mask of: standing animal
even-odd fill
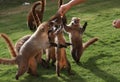
[[[55,47],[48,47],[50,48],[46,49],[46,61],[49,65],[50,61],[51,59],[52,61],[51,63],[53,67],[55,62],[56,62],[56,58]],[[51,41],[50,39],[51,43],[55,43],[55,39],[56,35],[55,37],[54,32],[49,33],[50,37],[51,35]]]
[[[22,38],[21,38],[16,42],[16,44],[15,44],[15,49],[18,54],[20,50],[24,43],[31,37],[31,35],[27,35],[22,37]],[[35,58],[37,62],[37,63],[41,64],[44,68],[48,68],[48,65],[45,60],[42,58],[42,60],[41,60],[41,56],[40,55],[43,54],[43,50],[42,49],[39,50],[42,52],[40,54],[36,55],[36,57]],[[12,54],[11,54],[12,55]],[[12,56],[13,57],[13,56]],[[40,58],[39,58],[40,57]],[[29,70],[28,70],[29,71]],[[30,73],[30,72],[29,73]]]
[[[57,55],[55,47],[52,46],[50,47],[47,49],[46,50],[46,61],[49,65],[50,61],[51,59],[52,61],[51,63],[53,67],[56,61],[56,53]],[[58,48],[68,48],[66,47],[73,44],[69,43],[67,43],[66,41],[64,45],[59,43],[56,44],[55,37],[56,39],[56,34],[55,36],[54,32],[51,32],[52,33],[49,33],[50,38],[51,36],[51,41],[50,39],[51,43],[54,43],[52,45],[56,46]]]
[[[97,37],[91,39],[85,43],[83,45],[82,39],[82,35],[84,32],[86,28],[87,24],[87,22],[84,22],[86,23],[82,26],[84,27],[80,26],[80,19],[76,17],[73,17],[69,25],[64,26],[65,31],[69,33],[69,38],[72,44],[71,52],[72,56],[76,63],[78,63],[79,62],[84,50],[89,46],[98,40],[98,38],[95,38]]]
[[[40,0],[42,1],[38,1],[34,3],[31,9],[31,10],[28,14],[27,18],[27,22],[28,26],[31,31],[35,31],[40,24],[42,23],[44,11],[45,9],[46,0]],[[41,6],[40,7],[40,8],[37,7]],[[38,9],[37,10],[37,8],[38,8]]]
[[[51,30],[52,27],[57,24],[61,24],[60,20],[61,18],[59,14],[56,14],[56,15],[52,17],[49,21],[42,23],[38,28],[31,36],[23,45],[19,51],[19,53],[16,52],[14,46],[13,46],[11,41],[6,34],[2,33],[1,35],[0,33],[0,37],[4,38],[9,47],[10,52],[11,50],[11,54],[12,54],[16,57],[11,59],[4,58],[0,58],[0,64],[17,64],[18,66],[18,70],[16,74],[16,77],[14,77],[18,80],[20,76],[24,74],[27,70],[28,72],[28,68],[29,68],[31,73],[33,73],[31,74],[35,76],[39,75],[37,73],[37,65],[35,57],[37,54],[41,54],[40,48],[41,49],[45,49],[49,47],[50,47],[50,43],[49,38],[51,37],[47,36],[50,34],[48,34]]]
[[[71,67],[70,63],[67,58],[66,53],[65,47],[57,47],[56,50],[56,72],[57,76],[60,76],[60,71],[62,68],[66,68],[69,74],[71,74]],[[67,43],[66,43],[63,33],[63,31],[60,31],[57,35],[56,40],[57,44],[66,45],[66,47],[70,45],[72,45]]]
[[[51,63],[53,67],[54,65],[54,64],[56,61],[56,51],[55,47],[51,47],[47,49],[46,50],[46,61],[49,63],[51,59],[52,61]],[[55,36],[56,37],[52,31],[50,34],[51,38],[51,40],[54,44],[55,40]],[[63,0],[58,0],[58,8],[63,4]],[[64,16],[64,18],[65,20],[62,22],[66,23],[66,20]],[[58,27],[59,27],[59,26],[58,25]]]

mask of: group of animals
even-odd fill
[[[60,71],[62,68],[66,68],[69,74],[73,74],[71,72],[71,66],[69,61],[66,55],[66,50],[67,46],[71,46],[71,52],[73,60],[77,63],[81,62],[80,61],[80,59],[85,49],[92,44],[98,40],[99,39],[95,37],[91,39],[85,43],[82,42],[82,36],[86,28],[87,24],[87,21],[82,27],[80,24],[80,19],[76,17],[73,17],[70,23],[70,24],[67,25],[67,17],[65,16],[61,17],[59,13],[58,12],[46,22],[43,22],[43,18],[46,1],[47,0],[41,0],[36,2],[35,2],[32,7],[30,12],[28,14],[27,20],[28,26],[33,33],[32,35],[28,35],[24,36],[18,40],[14,46],[12,42],[6,34],[2,33],[0,35],[6,42],[8,45],[11,55],[11,59],[4,58],[0,58],[0,64],[17,64],[18,66],[18,70],[15,77],[16,79],[17,80],[18,80],[20,76],[24,74],[26,72],[34,76],[38,76],[37,69],[37,65],[40,64],[44,66],[47,66],[52,60],[51,64],[56,66],[56,70],[57,76],[60,76]],[[69,35],[70,42],[66,42],[64,35],[64,32],[67,32]],[[58,0],[58,7],[63,4],[63,0]],[[44,52],[46,55],[46,59],[43,59],[42,56]],[[39,7],[42,9],[37,10],[37,7]]]

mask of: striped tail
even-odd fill
[[[43,0],[35,2],[32,8],[32,14],[36,24],[36,27],[38,27],[41,23],[43,19],[44,10],[45,8],[46,0]],[[36,13],[36,10],[37,6],[41,6],[41,11],[40,9],[39,15],[40,13],[42,17],[39,18]]]
[[[32,8],[32,13],[34,20],[36,24],[36,27],[38,27],[41,21],[39,19],[36,14],[36,10],[35,9],[37,6],[42,4],[41,1],[36,1],[38,2],[35,2]]]
[[[11,65],[17,64],[16,63],[16,59],[12,59],[0,58],[0,64]]]
[[[11,54],[11,57],[16,57],[17,55],[17,53],[16,53],[12,42],[6,34],[2,33],[1,32],[0,37],[1,37],[5,40],[8,46],[9,50]]]

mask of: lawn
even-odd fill
[[[61,70],[61,76],[63,77],[57,77],[56,73],[55,72],[55,67],[50,67],[49,69],[45,69],[39,65],[38,68],[39,77],[33,77],[29,75],[26,72],[23,76],[22,75],[18,81],[15,80],[15,76],[17,69],[16,65],[0,65],[0,82],[48,82],[46,81],[53,82],[120,82],[120,37],[120,30],[112,27],[112,20],[120,18],[120,0],[86,0],[86,2],[82,4],[75,6],[69,11],[68,11],[66,15],[69,23],[72,17],[79,17],[81,20],[81,24],[82,26],[86,20],[88,23],[88,25],[85,32],[83,36],[83,42],[85,42],[91,38],[94,37],[98,37],[99,39],[96,43],[87,48],[83,54],[80,61],[82,63],[78,65],[74,62],[70,53],[70,48],[67,48],[67,57],[71,64],[72,72],[75,74],[71,76],[67,74],[66,70]],[[20,38],[25,35],[29,34],[33,34],[32,33],[28,28],[26,23],[27,15],[32,5],[26,6],[22,5],[25,0],[12,0],[10,3],[10,0],[0,0],[0,33],[6,33],[11,38],[14,43]],[[44,16],[44,21],[48,20],[52,15],[54,15],[57,10],[57,0],[47,0],[46,9]],[[5,44],[4,40],[0,38],[0,57],[6,58],[10,58],[10,54],[6,44]],[[65,34],[67,42],[68,40],[68,35],[66,34]],[[36,0],[31,0],[31,2],[38,1]],[[68,0],[66,0],[67,3]]]

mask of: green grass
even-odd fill
[[[88,26],[83,36],[83,40],[84,42],[88,40],[93,37],[99,37],[99,41],[87,48],[83,54],[81,59],[81,63],[80,65],[76,65],[76,64],[73,60],[70,53],[70,48],[67,49],[67,56],[71,64],[72,70],[73,71],[75,75],[71,76],[69,76],[65,70],[61,70],[61,76],[63,77],[57,77],[55,73],[55,69],[54,67],[50,67],[50,69],[45,69],[40,66],[38,68],[38,72],[40,76],[37,78],[31,76],[26,73],[22,76],[21,76],[19,81],[16,81],[15,78],[14,79],[17,70],[16,66],[9,65],[11,66],[5,65],[0,65],[0,82],[48,82],[46,81],[53,82],[120,82],[120,69],[119,71],[120,65],[120,30],[118,29],[113,28],[111,22],[115,19],[116,19],[120,18],[120,0],[86,0],[86,3],[84,3],[80,5],[74,7],[69,11],[67,13],[68,23],[73,16],[80,17],[81,19],[81,24],[82,24],[86,21],[88,21]],[[14,43],[21,37],[25,35],[33,33],[27,28],[26,22],[26,18],[31,6],[22,6],[22,4],[24,0],[14,0],[10,2],[9,0],[0,0],[0,32],[8,34],[11,39],[12,39]],[[52,0],[47,0],[47,5],[45,13],[44,18],[45,21],[51,17],[53,15],[54,15],[57,10],[57,2],[52,2]],[[3,39],[0,39],[0,57],[9,58],[10,58],[10,55],[6,45]],[[68,40],[68,36],[66,36],[67,41]],[[34,0],[32,0],[33,3]]]

